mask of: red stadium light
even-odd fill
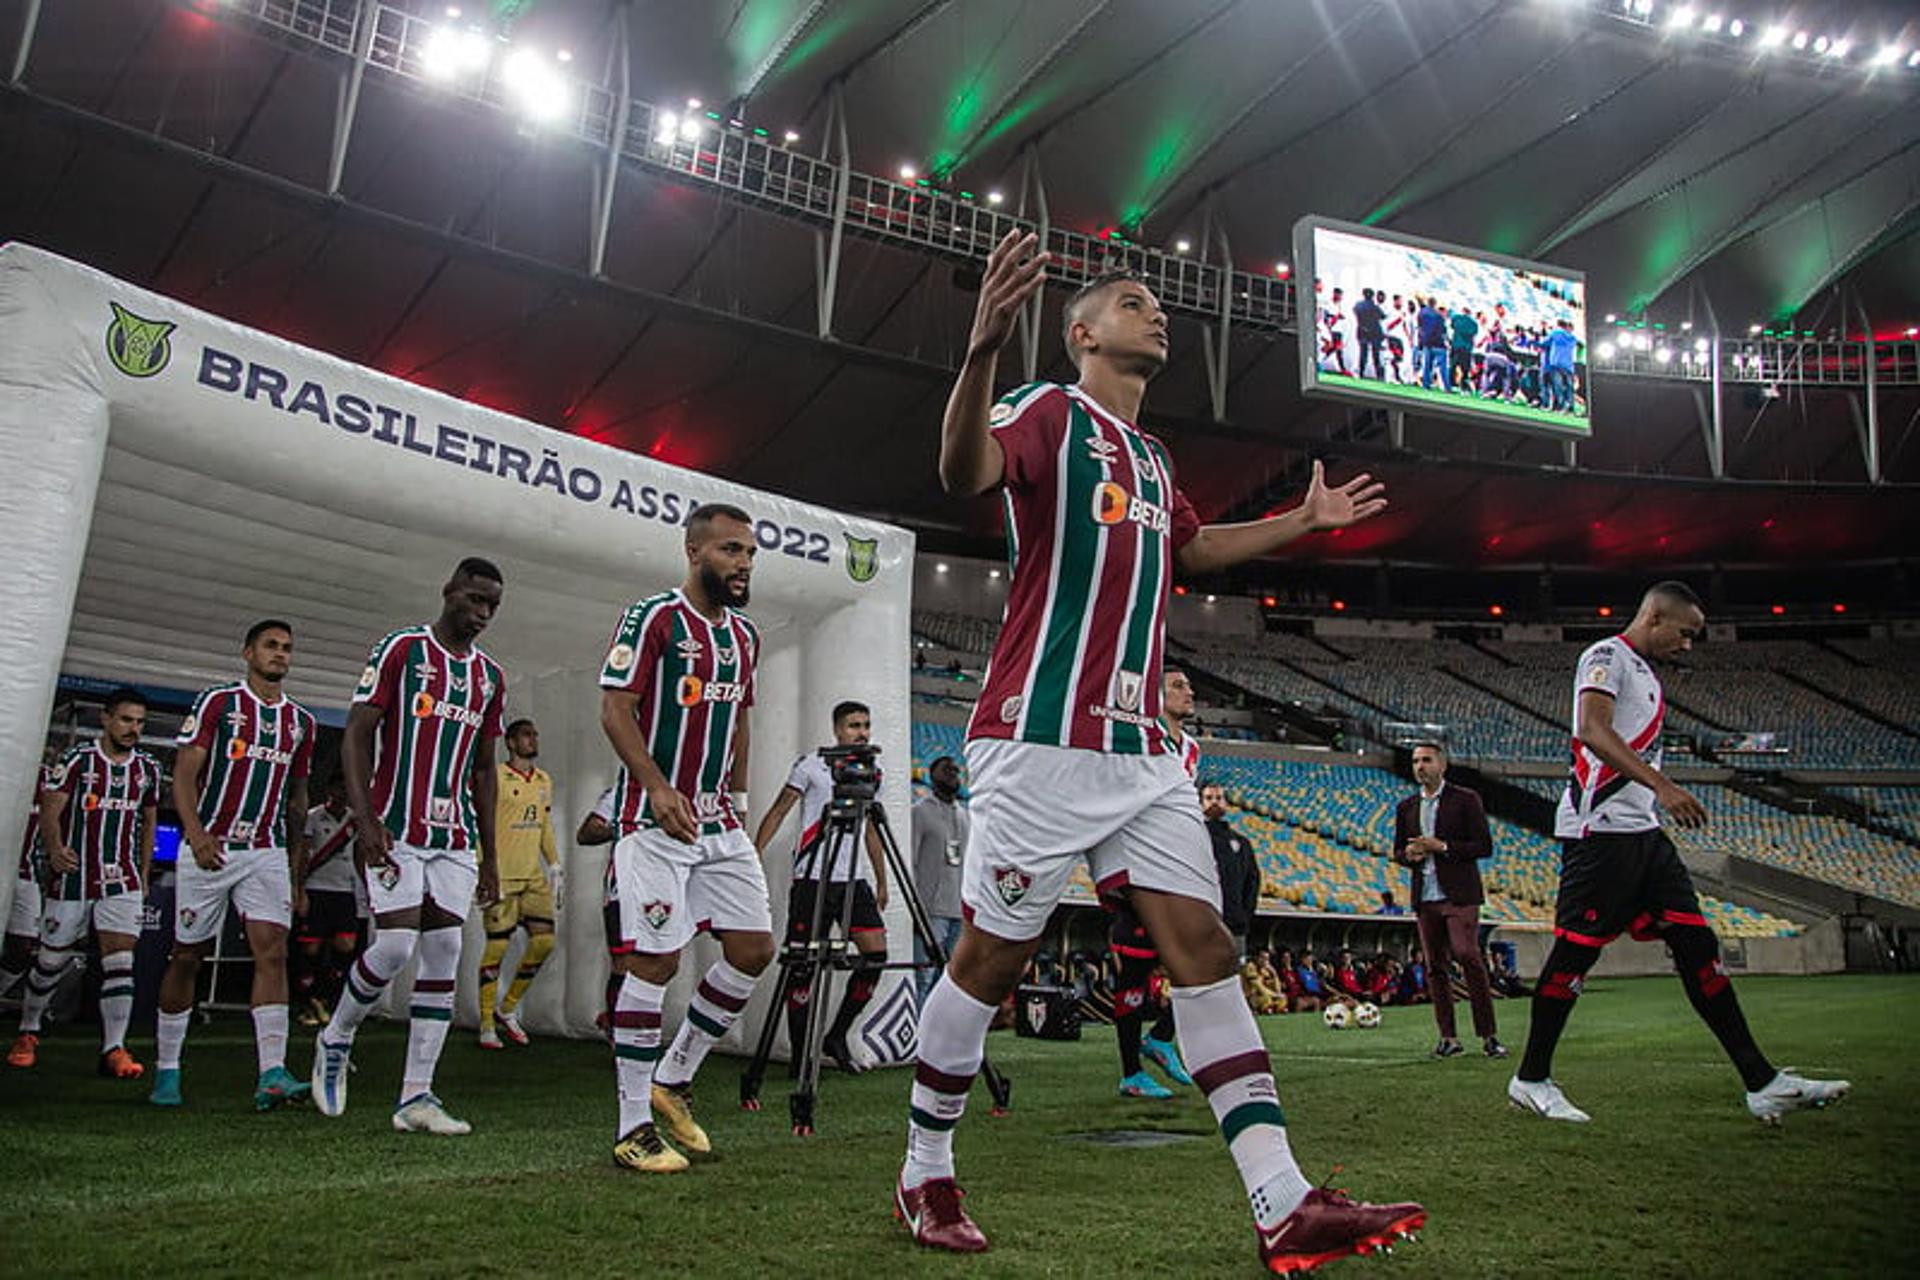
[[[1771,606],[1771,613],[1775,616],[1780,616],[1785,614],[1786,610],[1785,606],[1781,604],[1775,604]]]
[[[1345,600],[1335,599],[1332,603],[1332,609],[1336,612],[1344,612],[1347,606]]]
[[[1611,618],[1613,611],[1610,606],[1603,605],[1598,608],[1597,613],[1600,618]]]
[[[1832,606],[1833,613],[1838,614],[1845,614],[1847,611],[1847,606],[1843,603],[1836,602]]]
[[[1174,595],[1185,597],[1188,593],[1188,588],[1183,585],[1176,585],[1173,589]]]
[[[1768,518],[1763,521],[1761,526],[1763,530],[1771,530],[1775,527],[1776,521],[1772,518]]]
[[[1263,606],[1270,609],[1278,606],[1277,596],[1267,595],[1262,598]]]
[[[1504,616],[1504,606],[1497,604],[1489,606],[1489,613],[1496,618]]]

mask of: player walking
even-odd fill
[[[399,1131],[459,1135],[471,1132],[471,1125],[450,1115],[432,1090],[434,1072],[450,1026],[464,918],[476,899],[485,907],[499,896],[494,834],[497,780],[492,744],[502,733],[504,677],[500,666],[474,643],[500,607],[504,584],[500,570],[485,559],[463,559],[443,589],[441,615],[432,623],[398,630],[375,645],[356,691],[342,743],[342,767],[358,830],[356,859],[363,868],[376,937],[355,962],[330,1021],[317,1037],[312,1072],[312,1090],[321,1113],[337,1117],[345,1110],[350,1052],[356,1032],[393,979],[418,952],[406,1060],[393,1126]]]
[[[499,765],[496,833],[500,871],[500,897],[483,915],[486,938],[479,975],[480,1048],[498,1050],[506,1042],[525,1047],[530,1039],[518,1019],[518,1005],[555,946],[554,926],[563,875],[551,818],[553,781],[537,764],[540,737],[533,720],[522,718],[507,727],[508,760]],[[525,927],[527,944],[505,997],[495,1008],[501,966],[516,927]]]
[[[951,1145],[994,1013],[1023,970],[1082,850],[1103,892],[1126,892],[1172,976],[1178,1035],[1186,1065],[1208,1098],[1250,1197],[1263,1263],[1277,1270],[1299,1270],[1385,1242],[1425,1222],[1418,1204],[1364,1205],[1308,1183],[1293,1160],[1266,1050],[1235,975],[1234,946],[1220,919],[1218,875],[1194,791],[1158,720],[1168,578],[1176,557],[1183,571],[1202,575],[1266,553],[1314,530],[1350,525],[1383,509],[1382,487],[1364,476],[1329,489],[1318,462],[1299,508],[1255,523],[1203,528],[1176,484],[1166,447],[1134,426],[1147,383],[1168,358],[1167,319],[1151,291],[1130,276],[1101,276],[1077,292],[1065,307],[1065,345],[1082,374],[1076,387],[1033,383],[993,402],[995,362],[1020,306],[1041,288],[1046,260],[1032,234],[1010,233],[989,258],[964,365],[946,407],[940,473],[947,491],[968,495],[1003,489],[1014,567],[1006,615],[969,733],[968,764],[974,787],[973,828],[965,858],[964,899],[970,915],[956,950],[922,1010],[906,1162],[895,1187],[895,1208],[922,1245],[979,1252],[988,1242],[960,1205]]]
[[[615,788],[614,825],[619,834],[609,873],[619,924],[613,967],[622,975],[612,1017],[619,1118],[614,1160],[641,1173],[684,1171],[689,1162],[656,1130],[656,1114],[674,1141],[696,1154],[711,1151],[711,1142],[692,1114],[691,1082],[713,1045],[732,1026],[773,954],[768,891],[759,858],[745,831],[749,727],[760,634],[740,610],[747,604],[756,542],[750,518],[736,507],[710,503],[695,510],[686,527],[687,576],[680,589],[637,601],[622,615],[601,673],[602,725],[623,767]],[[718,936],[724,954],[701,978],[683,1024],[662,1063],[662,1006],[681,951],[703,927]]]
[[[318,726],[312,714],[282,692],[295,644],[290,623],[264,619],[248,629],[241,653],[248,671],[243,680],[204,689],[179,731],[173,781],[174,805],[191,855],[177,861],[173,956],[160,985],[155,1080],[150,1100],[155,1106],[181,1107],[181,1056],[191,1018],[200,964],[224,927],[229,901],[241,914],[253,968],[251,999],[259,1074],[253,1102],[260,1111],[306,1096],[310,1088],[287,1072],[288,1006],[287,945],[295,898],[293,886],[304,881],[309,770]]]

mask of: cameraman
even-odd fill
[[[823,1041],[822,1052],[848,1073],[864,1070],[847,1043],[847,1035],[871,998],[888,954],[882,914],[888,897],[884,848],[877,832],[862,819],[858,825],[854,846],[840,848],[833,867],[826,867],[826,810],[835,790],[831,767],[816,753],[798,758],[781,792],[759,824],[754,842],[764,860],[770,843],[795,803],[801,804],[801,834],[795,846],[786,938],[788,947],[808,941],[821,884],[827,884],[820,916],[824,932],[842,918],[849,884],[853,895],[848,934],[858,953],[843,1002]],[[810,963],[790,966],[785,994],[792,1059],[797,1063],[804,1038],[813,967]],[[856,701],[843,701],[832,712],[835,744],[844,748],[871,742],[870,708]],[[857,851],[862,842],[867,855],[864,864]]]

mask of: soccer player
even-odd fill
[[[339,998],[347,973],[363,941],[364,891],[353,865],[352,842],[355,829],[343,779],[336,775],[322,790],[323,803],[309,811],[307,826],[307,859],[301,886],[304,905],[296,921],[293,962],[295,990],[305,1007],[299,1018],[304,1026],[324,1026]]]
[[[1662,581],[1648,589],[1626,631],[1590,646],[1579,658],[1574,687],[1572,777],[1558,807],[1555,829],[1563,848],[1553,945],[1536,988],[1527,1048],[1507,1093],[1515,1106],[1556,1121],[1587,1122],[1591,1117],[1570,1102],[1550,1074],[1553,1054],[1587,974],[1604,947],[1624,930],[1643,940],[1664,939],[1693,1009],[1711,1029],[1743,1080],[1748,1111],[1765,1123],[1777,1124],[1788,1112],[1824,1106],[1849,1092],[1850,1082],[1809,1080],[1771,1065],[1752,1038],[1721,959],[1718,938],[1702,916],[1689,872],[1662,828],[1659,810],[1684,828],[1700,827],[1708,818],[1703,805],[1661,771],[1665,696],[1652,664],[1686,652],[1705,631],[1704,611],[1698,596],[1682,581]]]
[[[795,846],[785,942],[790,947],[805,942],[824,883],[824,903],[820,905],[822,924],[829,929],[841,919],[850,885],[853,898],[848,932],[859,956],[839,1009],[823,1040],[823,1053],[850,1074],[864,1070],[845,1038],[872,997],[888,952],[883,916],[888,894],[884,847],[876,830],[861,817],[851,842],[839,849],[835,866],[825,867],[825,814],[835,788],[829,766],[816,752],[799,756],[777,798],[760,822],[753,841],[762,858],[795,804],[801,807],[801,831]],[[798,1064],[805,1033],[813,969],[810,963],[789,968],[785,995],[792,1060]],[[871,742],[871,709],[857,701],[842,701],[831,711],[835,741],[840,747]]]
[[[355,961],[333,1016],[317,1036],[312,1072],[313,1095],[323,1115],[338,1116],[345,1110],[350,1056],[355,1033],[392,980],[417,953],[406,1060],[393,1125],[399,1131],[463,1136],[472,1126],[450,1115],[432,1089],[435,1068],[450,1026],[465,915],[477,899],[484,908],[499,896],[494,827],[497,796],[493,741],[502,734],[503,670],[475,643],[502,603],[503,576],[490,561],[470,557],[460,562],[442,591],[442,611],[434,623],[397,630],[375,645],[356,689],[342,744],[342,765],[357,832],[357,851],[375,924],[375,939]]]
[[[1170,1001],[1163,1006],[1152,1030],[1143,1039],[1142,1028],[1150,980],[1160,959],[1147,930],[1124,897],[1115,897],[1104,902],[1111,912],[1110,945],[1116,967],[1113,997],[1116,1037],[1123,1072],[1118,1091],[1124,1096],[1159,1100],[1174,1095],[1143,1068],[1142,1058],[1153,1061],[1175,1084],[1190,1085],[1194,1082],[1184,1067],[1175,1044],[1174,1016]],[[1195,699],[1188,675],[1180,669],[1169,666],[1164,669],[1161,717],[1169,748],[1177,755],[1191,783],[1196,781],[1200,755],[1197,741],[1183,729],[1193,712]]]
[[[1011,543],[1018,548],[1005,616],[966,745],[975,820],[964,861],[967,922],[953,956],[922,1011],[906,1160],[895,1186],[895,1209],[924,1246],[979,1252],[988,1241],[961,1206],[951,1145],[994,1013],[1020,976],[1082,850],[1104,892],[1126,891],[1170,974],[1182,1057],[1213,1108],[1250,1198],[1262,1259],[1275,1269],[1299,1269],[1387,1241],[1425,1221],[1420,1205],[1361,1205],[1306,1181],[1291,1154],[1267,1053],[1237,979],[1232,941],[1219,918],[1219,881],[1193,787],[1159,724],[1165,613],[1172,565],[1197,576],[1270,552],[1312,531],[1354,524],[1384,508],[1383,488],[1366,476],[1329,488],[1317,461],[1302,505],[1276,518],[1203,528],[1176,486],[1166,447],[1134,425],[1148,381],[1168,358],[1167,318],[1151,291],[1129,275],[1102,275],[1075,293],[1064,309],[1066,348],[1081,374],[1077,386],[1029,384],[993,402],[994,366],[1019,308],[1041,288],[1046,260],[1034,235],[1010,232],[985,268],[968,350],[944,415],[940,467],[944,488],[962,496],[1003,488]]]
[[[0,996],[5,996],[32,971],[38,944],[44,884],[47,873],[45,853],[39,830],[40,795],[47,787],[51,774],[51,760],[39,767],[18,863],[15,895],[9,910],[4,937],[4,946],[0,948]]]
[[[534,721],[521,717],[507,727],[508,760],[499,766],[496,836],[499,843],[500,897],[483,916],[486,939],[479,975],[479,1044],[482,1049],[499,1050],[505,1041],[524,1047],[530,1039],[518,1020],[517,1007],[555,946],[554,926],[563,873],[551,820],[553,785],[551,777],[536,765],[540,738]],[[517,925],[525,929],[528,941],[504,1000],[495,1008],[501,966]]]
[[[616,785],[614,824],[619,833],[609,877],[620,926],[614,966],[622,975],[612,1020],[619,1109],[615,1162],[639,1172],[672,1173],[689,1163],[656,1129],[656,1113],[679,1145],[700,1154],[711,1150],[710,1140],[692,1115],[691,1081],[713,1045],[732,1025],[773,954],[768,891],[759,858],[745,832],[750,710],[760,643],[758,631],[744,615],[757,541],[747,513],[725,504],[706,504],[693,511],[684,530],[688,572],[681,588],[633,603],[619,622],[600,677],[603,727],[623,767]],[[703,976],[676,1037],[661,1063],[661,1008],[681,951],[702,927],[719,937],[723,955]]]
[[[44,1015],[60,979],[91,930],[97,938],[103,977],[98,1000],[103,1032],[99,1074],[120,1079],[140,1078],[146,1070],[124,1047],[134,995],[133,953],[140,931],[145,888],[149,881],[162,776],[160,762],[137,746],[147,718],[147,699],[138,690],[123,687],[108,694],[101,715],[101,738],[71,747],[56,762],[40,799],[39,828],[54,882],[45,896],[38,951],[22,1005],[21,1032],[7,1058],[12,1067],[34,1066]]]
[[[268,618],[248,628],[241,653],[247,669],[244,679],[203,690],[179,730],[172,785],[175,810],[191,854],[177,862],[173,953],[159,990],[156,1069],[150,1102],[161,1107],[181,1107],[181,1056],[190,1023],[200,965],[224,926],[229,901],[240,912],[253,964],[251,999],[259,1075],[254,1096],[255,1109],[266,1111],[310,1092],[285,1067],[288,1021],[287,938],[293,915],[294,887],[304,876],[309,771],[318,728],[314,715],[282,692],[295,645],[290,623]]]

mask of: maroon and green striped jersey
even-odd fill
[[[380,708],[384,712],[376,732],[371,798],[376,811],[396,842],[425,850],[466,851],[478,849],[478,828],[468,779],[477,747],[503,735],[504,677],[500,666],[476,646],[463,655],[452,652],[435,638],[428,624],[396,631],[375,645],[352,702]]]
[[[142,894],[140,834],[143,816],[161,803],[162,769],[156,758],[136,748],[116,762],[96,743],[91,742],[70,748],[53,767],[46,791],[64,793],[67,798],[62,818],[63,839],[79,858],[79,869],[57,877],[51,897],[61,900],[93,900],[127,893]]]
[[[969,738],[1002,739],[1123,754],[1162,754],[1170,748],[1159,720],[1166,611],[1174,552],[1199,532],[1199,518],[1176,484],[1171,458],[1162,442],[1101,407],[1078,388],[1034,382],[998,400],[989,421],[1005,457],[1003,496],[1012,575],[1005,615],[968,733]]]
[[[38,882],[42,879],[45,858],[39,830],[40,796],[48,788],[52,774],[51,766],[39,766],[23,840],[18,867],[19,883]]]
[[[615,632],[600,678],[600,687],[634,693],[639,699],[635,714],[652,759],[675,790],[687,799],[702,834],[718,834],[742,826],[730,797],[736,729],[743,710],[752,705],[759,644],[758,630],[739,612],[728,609],[719,623],[710,622],[677,590],[638,601],[626,610]],[[624,767],[615,786],[614,824],[622,834],[657,825],[643,783]]]
[[[210,835],[223,844],[248,849],[285,849],[285,808],[294,783],[308,777],[317,729],[315,717],[301,705],[284,696],[272,703],[261,700],[244,681],[202,690],[178,733],[177,746],[202,748],[208,754],[199,783],[198,819]]]

